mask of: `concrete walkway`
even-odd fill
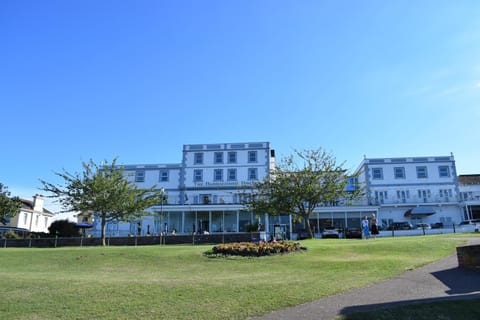
[[[272,312],[264,316],[250,319],[263,320],[277,320],[284,319],[293,320],[298,319],[333,320],[338,316],[350,313],[400,305],[423,302],[430,302],[444,300],[459,299],[480,298],[480,272],[459,268],[456,253],[446,258],[423,267],[405,273],[383,282],[352,290],[345,293],[324,298],[316,301],[285,309]],[[480,238],[469,238],[469,244],[480,244]]]

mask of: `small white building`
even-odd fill
[[[33,197],[33,201],[24,199],[20,199],[22,203],[19,213],[15,217],[11,218],[8,224],[9,227],[14,227],[28,230],[31,232],[40,232],[49,233],[48,228],[53,221],[54,213],[44,208],[44,200],[42,195],[36,195]]]

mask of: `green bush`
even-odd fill
[[[8,231],[4,233],[4,237],[10,239],[15,239],[22,238],[19,235],[12,231]]]
[[[67,220],[57,220],[52,223],[49,228],[49,232],[51,236],[66,237],[76,237],[80,236],[79,228],[76,228],[74,223]]]
[[[244,256],[255,257],[289,253],[298,252],[305,249],[297,242],[280,241],[282,242],[261,242],[257,243],[251,242],[244,242],[236,243],[220,244],[215,246],[210,250],[204,253],[207,255],[236,256]]]

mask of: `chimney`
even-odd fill
[[[44,200],[42,195],[41,195],[38,194],[33,197],[33,210],[39,212],[43,212],[43,210]]]

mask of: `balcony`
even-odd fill
[[[458,203],[458,199],[454,196],[450,197],[423,197],[413,196],[408,198],[396,198],[396,197],[384,199],[380,199],[370,198],[369,201],[369,205],[375,205],[379,206],[384,205],[394,205],[399,204],[399,205],[403,204],[408,205],[427,204],[449,204]]]
[[[480,202],[480,191],[476,192],[461,192],[461,201],[464,202]]]
[[[246,202],[245,198],[240,195],[235,194],[231,195],[225,195],[203,194],[199,194],[197,195],[188,195],[182,198],[181,196],[168,196],[162,203],[158,203],[158,206],[162,206],[195,205],[236,205],[245,204]]]

